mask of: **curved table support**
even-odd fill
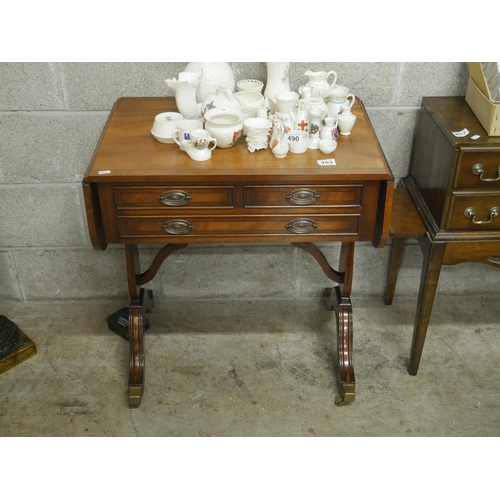
[[[339,286],[325,289],[326,295],[327,309],[335,311],[337,331],[337,346],[342,396],[336,400],[336,406],[342,406],[355,401],[355,379],[353,361],[353,335],[352,304],[350,298],[354,261],[354,242],[344,243],[342,245],[338,271],[334,270],[329,264],[324,254],[313,243],[292,243],[292,245],[301,248],[309,253],[316,259],[326,276],[333,281],[338,282]]]
[[[187,244],[167,244],[159,250],[148,270],[140,275],[140,265],[137,245],[125,245],[128,287],[131,302],[129,308],[129,390],[129,406],[136,407],[140,405],[144,389],[145,359],[144,345],[145,323],[143,302],[144,298],[144,290],[140,286],[152,280],[157,273],[164,260],[175,251],[187,246]],[[153,294],[148,294],[151,300]]]

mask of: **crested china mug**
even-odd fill
[[[189,119],[178,122],[177,127],[172,134],[172,136],[176,144],[183,150],[183,146],[181,144],[182,141],[190,139],[190,133],[194,130],[203,128],[203,123],[199,120]]]
[[[179,147],[185,151],[190,157],[192,159],[196,161],[205,161],[211,158],[211,153],[217,145],[217,140],[211,136],[209,131],[202,129],[196,129],[190,132],[190,139],[181,141]]]

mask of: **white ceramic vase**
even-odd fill
[[[289,74],[290,62],[266,62],[267,70],[267,81],[264,96],[272,100],[274,100],[275,95],[280,92],[290,92]]]
[[[233,93],[235,88],[235,79],[230,65],[226,62],[189,62],[184,71],[189,72],[196,72],[200,70],[203,72],[197,89],[196,96],[198,102],[202,103],[208,96],[216,93],[217,87],[221,86]]]

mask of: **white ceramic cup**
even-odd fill
[[[289,151],[292,153],[299,154],[307,152],[308,146],[309,136],[308,132],[300,130],[292,130],[286,134],[287,141],[289,146]]]
[[[185,140],[190,140],[190,133],[194,130],[199,129],[203,129],[203,123],[199,120],[190,119],[186,119],[177,123],[177,128],[173,131],[172,136],[174,140],[181,149],[183,149],[181,142]]]
[[[217,141],[213,138],[208,130],[202,129],[195,129],[190,132],[190,137],[189,142],[192,146],[198,150],[203,150],[207,148],[211,151],[216,147]],[[210,147],[209,146],[212,141],[214,146]]]
[[[282,113],[288,113],[290,109],[294,109],[298,102],[300,96],[297,92],[291,91],[287,91],[283,92],[278,92],[274,97],[278,111]]]
[[[175,112],[165,112],[157,115],[156,114],[151,133],[157,138],[169,139],[173,142],[172,136],[173,132],[177,127],[178,123],[183,120],[183,115],[179,113]]]

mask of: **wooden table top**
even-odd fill
[[[221,181],[242,180],[251,177],[253,181],[299,181],[304,179],[349,181],[366,180],[391,181],[393,177],[362,103],[357,99],[352,110],[358,119],[350,136],[339,136],[337,150],[330,155],[324,155],[318,150],[309,150],[303,154],[289,154],[283,159],[275,158],[269,148],[251,153],[247,150],[245,137],[241,138],[235,146],[227,149],[215,148],[209,161],[195,162],[175,144],[160,143],[150,134],[156,114],[168,111],[177,111],[174,97],[125,97],[117,100],[84,179],[86,183],[126,182],[172,182],[172,178],[181,178],[185,181],[208,180]],[[317,160],[335,158],[336,166],[319,166]],[[110,170],[110,174],[98,174],[104,170]]]

